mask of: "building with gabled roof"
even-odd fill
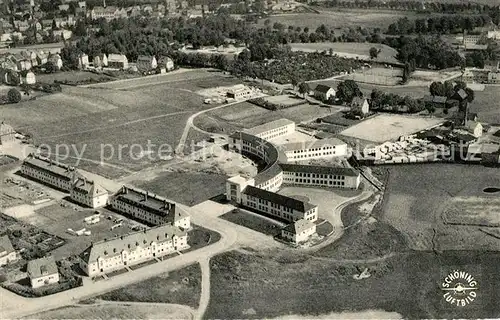
[[[467,121],[466,125],[465,126],[466,130],[476,138],[478,138],[482,136],[483,131],[483,127],[480,122],[472,121]]]
[[[108,196],[108,191],[104,188],[98,184],[93,181],[87,179],[83,177],[79,177],[75,182],[70,192],[70,196],[72,200],[76,202],[84,205],[88,207],[93,208],[103,207],[107,204]]]
[[[156,69],[158,65],[157,61],[154,55],[150,56],[143,55],[139,55],[136,63],[137,69],[141,72],[149,72]]]
[[[38,288],[47,285],[59,282],[59,274],[57,266],[55,260],[53,256],[49,256],[47,257],[41,258],[34,260],[28,261],[27,267],[27,271],[31,284],[32,288]]]
[[[16,251],[12,245],[11,241],[7,235],[2,235],[4,236],[0,236],[0,266],[6,265],[10,263],[11,262],[18,260],[18,256]]]
[[[305,242],[314,234],[316,233],[316,224],[308,220],[302,219],[290,224],[281,230],[281,234],[282,238],[293,243],[297,244]]]
[[[23,162],[21,169],[21,173],[26,176],[47,184],[58,189],[70,192],[74,184],[80,175],[75,168],[36,154],[30,154]]]
[[[106,54],[100,54],[93,57],[93,64],[95,68],[100,68],[109,66],[108,65],[108,60]]]
[[[94,243],[80,254],[80,267],[88,276],[93,277],[139,264],[150,260],[157,259],[177,251],[183,250],[188,248],[188,236],[186,231],[171,225],[163,225],[157,227],[102,241]]]
[[[322,101],[328,101],[331,97],[335,97],[336,93],[335,89],[329,86],[321,84],[318,84],[314,89],[314,96],[318,99]]]
[[[351,103],[350,104],[350,109],[351,113],[355,115],[364,116],[369,113],[369,104],[367,99],[360,97],[354,97]]]
[[[1,122],[0,123],[0,145],[6,145],[15,142],[15,135],[16,133],[12,126],[9,125],[3,121]]]
[[[152,225],[170,224],[185,229],[190,229],[190,217],[187,212],[182,209],[175,203],[171,202],[164,198],[149,192],[125,186],[123,186],[109,201],[110,206],[114,209],[120,212],[131,216],[137,219]]]
[[[125,70],[129,68],[128,60],[126,56],[122,54],[109,54],[107,58],[108,67],[116,69]]]

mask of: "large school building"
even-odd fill
[[[148,224],[155,225],[170,224],[176,227],[180,227],[186,230],[190,228],[190,216],[175,204],[159,196],[152,193],[134,188],[123,186],[117,193],[110,198],[109,205],[115,210],[119,212],[133,217]]]
[[[278,120],[267,123],[254,127],[250,129],[244,130],[244,132],[262,139],[269,141],[273,140],[273,139],[291,134],[295,131],[295,123],[290,120],[282,118]]]
[[[288,143],[281,146],[286,158],[286,162],[294,162],[339,157],[344,157],[348,155],[347,143],[335,138],[327,138],[329,139],[314,140],[299,142]]]
[[[359,187],[361,180],[359,172],[358,172],[352,168],[306,165],[294,164],[280,164],[283,171],[283,179],[284,183],[288,184],[312,186],[356,189]]]

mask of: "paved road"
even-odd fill
[[[213,219],[204,215],[203,213],[193,212],[192,218],[192,222],[216,231],[222,235],[221,240],[216,243],[203,248],[180,255],[139,269],[134,271],[116,276],[107,280],[99,281],[95,283],[85,277],[84,286],[49,296],[34,299],[24,298],[0,287],[0,319],[16,318],[72,304],[79,300],[94,297],[99,294],[113,290],[117,288],[141,281],[159,274],[178,269],[199,261],[207,261],[212,257],[227,250],[236,242],[237,236],[236,232],[223,223],[218,219]]]

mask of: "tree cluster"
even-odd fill
[[[380,111],[400,113],[416,113],[424,110],[425,106],[422,100],[412,98],[408,96],[401,96],[396,94],[390,93],[386,93],[378,89],[374,89],[371,93],[371,109],[375,111]]]
[[[435,17],[436,16],[423,19],[410,20],[407,17],[401,18],[396,22],[391,24],[388,28],[387,33],[393,35],[404,35],[416,33],[423,34],[437,34],[460,33],[466,30],[471,31],[478,27],[482,27],[491,23],[491,17],[487,15],[445,15],[447,16]]]

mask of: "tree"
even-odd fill
[[[305,82],[301,82],[303,83],[300,83],[299,88],[299,93],[301,93],[305,99],[305,96],[308,92],[309,94],[310,89],[309,84]]]
[[[440,82],[432,82],[429,89],[431,95],[434,96],[446,96],[446,92],[444,84]]]
[[[464,89],[467,94],[467,102],[471,103],[474,100],[475,96],[475,95],[474,91],[470,88],[466,88]]]
[[[52,61],[48,61],[45,65],[45,69],[47,73],[55,73],[57,71],[57,67]]]
[[[362,97],[362,93],[358,85],[355,81],[351,80],[346,80],[338,84],[337,89],[337,94],[336,94],[339,99],[345,103],[351,103],[354,98],[357,97]]]
[[[378,56],[380,52],[380,50],[374,47],[371,47],[369,51],[370,57],[372,59],[376,59]]]
[[[7,95],[9,103],[18,103],[21,101],[22,97],[20,92],[16,89],[13,88],[9,90]]]
[[[295,89],[299,83],[300,81],[296,78],[298,77],[293,76],[291,82],[292,85],[294,90],[295,90]]]

